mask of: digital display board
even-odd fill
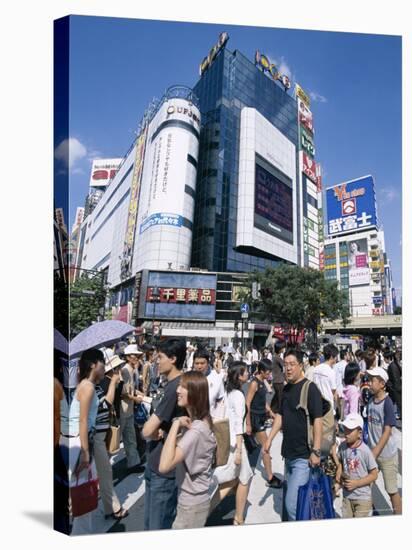
[[[289,243],[293,244],[293,197],[292,180],[278,170],[257,154],[256,156],[255,169],[255,207],[254,226]]]

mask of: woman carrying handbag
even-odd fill
[[[79,383],[76,389],[70,406],[69,425],[69,469],[68,473],[70,486],[71,507],[73,518],[72,535],[93,533],[91,512],[97,507],[98,495],[98,487],[97,478],[93,456],[93,442],[99,401],[95,389],[96,384],[104,378],[104,354],[99,349],[91,349],[82,353],[79,362]]]
[[[230,429],[230,451],[229,458],[226,464],[215,469],[213,476],[219,486],[218,496],[219,502],[225,498],[233,488],[236,493],[236,508],[233,523],[235,525],[244,525],[244,512],[247,500],[250,482],[253,476],[243,439],[244,429],[244,420],[246,412],[245,398],[242,389],[242,385],[247,382],[248,374],[246,362],[236,361],[229,367],[227,379],[225,386],[225,399]]]

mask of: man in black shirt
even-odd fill
[[[279,413],[276,417],[269,438],[262,452],[269,453],[272,441],[282,428],[283,438],[281,453],[285,460],[285,479],[287,486],[284,497],[286,510],[289,520],[296,520],[297,495],[299,487],[307,482],[309,478],[310,467],[314,467],[320,465],[320,450],[322,435],[322,418],[323,410],[321,393],[315,384],[310,384],[308,395],[308,407],[310,420],[313,425],[313,447],[309,449],[308,442],[307,423],[305,412],[297,407],[300,401],[301,390],[306,380],[304,376],[303,353],[298,350],[288,350],[284,357],[284,367],[287,384],[284,388]]]
[[[150,440],[148,444],[149,456],[145,473],[145,495],[144,530],[150,530],[167,529],[171,528],[176,515],[177,497],[177,488],[174,470],[163,475],[159,471],[160,458],[164,443],[174,418],[186,412],[178,407],[176,390],[180,382],[181,374],[186,355],[186,343],[184,339],[170,339],[160,343],[158,347],[159,373],[166,376],[167,382],[162,399],[153,413],[143,427],[143,437]]]

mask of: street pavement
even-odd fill
[[[106,521],[101,501],[98,507],[93,513],[93,534],[138,531],[143,530],[144,524],[144,474],[128,474],[125,455],[122,448],[112,459],[115,489],[120,501],[129,512],[129,516],[121,521],[110,519]],[[282,490],[266,488],[260,447],[250,457],[250,463],[255,473],[251,483],[245,515],[245,524],[281,523],[282,511]],[[235,499],[233,495],[229,495],[223,502],[218,505],[209,517],[206,526],[220,526],[232,524],[235,507]],[[373,515],[388,515],[392,513],[389,498],[384,489],[382,476],[380,472],[378,479],[372,490],[374,509]],[[282,435],[278,434],[273,442],[271,450],[273,472],[283,480],[283,461],[280,454]],[[398,486],[402,487],[401,431],[395,428],[394,433],[398,444],[399,464]],[[335,508],[337,517],[341,517],[342,495],[335,498]]]

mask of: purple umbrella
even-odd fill
[[[91,348],[97,348],[111,345],[125,336],[134,332],[135,327],[122,321],[114,320],[107,320],[94,324],[80,332],[70,343],[70,357],[72,358],[79,355],[84,351]]]
[[[67,356],[68,356],[68,349],[69,345],[67,339],[56,329],[54,329],[54,349],[61,352],[62,353]]]

